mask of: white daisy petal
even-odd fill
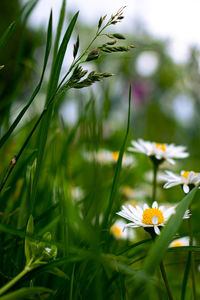
[[[154,230],[157,235],[160,235],[160,228],[159,230],[158,226],[154,226]]]
[[[149,209],[149,205],[148,204],[144,204],[143,206],[143,210]]]
[[[189,193],[189,186],[186,184],[183,185],[183,190],[186,194]]]
[[[143,139],[138,139],[138,141],[132,141],[131,143],[133,147],[129,147],[129,151],[138,152],[146,154],[148,156],[154,156],[157,160],[161,160],[163,159],[167,160],[170,164],[175,164],[174,158],[184,158],[188,156],[189,154],[184,150],[187,149],[183,146],[176,146],[173,144],[167,144],[151,142],[142,140]]]
[[[187,210],[186,211],[184,215],[183,219],[187,219],[190,218],[191,214],[190,210],[189,209]]]
[[[171,165],[175,165],[175,161],[174,160],[170,158],[166,158],[166,159]]]
[[[158,208],[158,204],[157,201],[154,201],[152,205],[152,208]]]
[[[140,217],[142,218],[143,213],[143,209],[139,206],[137,204],[136,209]]]

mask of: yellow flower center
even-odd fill
[[[119,156],[119,152],[112,152],[112,160],[115,162],[117,162]]]
[[[150,209],[145,209],[143,213],[143,217],[142,222],[147,225],[158,225],[164,222],[164,217],[162,211],[157,208],[148,208]]]
[[[157,149],[158,149],[164,152],[166,151],[166,145],[161,143],[156,143],[155,145]]]
[[[174,241],[171,246],[172,247],[180,247],[184,245],[182,243],[178,241]]]
[[[113,233],[114,236],[118,238],[121,238],[122,236],[122,232],[120,228],[116,225],[112,225],[110,229],[111,233]]]
[[[184,177],[187,181],[190,171],[186,171],[184,172],[183,172],[181,176]],[[197,174],[197,172],[195,172],[195,177]]]

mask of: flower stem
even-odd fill
[[[169,299],[172,300],[173,300],[173,298],[169,284],[166,274],[163,262],[161,260],[160,267],[161,272],[163,279],[163,280],[165,284],[168,296]]]
[[[153,164],[153,181],[152,196],[152,201],[153,203],[156,199],[156,190],[157,178],[158,164],[157,165],[154,161]]]
[[[19,274],[6,284],[0,289],[0,295],[4,294],[7,290],[8,290],[17,282],[32,269],[28,266],[26,266]]]
[[[192,250],[191,253],[191,270],[192,284],[193,296],[194,300],[197,300],[196,290],[195,275],[195,271],[194,256]],[[190,241],[189,245],[192,246],[193,244],[193,236],[192,225],[192,221],[190,217],[188,220],[188,229],[189,231]]]

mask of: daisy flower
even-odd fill
[[[176,239],[170,243],[169,248],[178,247],[189,246],[190,238],[188,237],[184,237]]]
[[[129,228],[125,228],[126,222],[122,220],[118,220],[111,226],[110,231],[110,232],[115,238],[120,239],[129,240],[133,240],[135,237],[135,232]]]
[[[128,224],[124,227],[130,227],[137,228],[135,227],[153,228],[156,234],[160,235],[160,227],[164,226],[165,224],[171,216],[171,215],[175,214],[175,207],[173,206],[167,208],[163,205],[159,207],[157,201],[153,202],[151,209],[147,204],[142,205],[144,206],[143,207],[139,206],[133,207],[132,205],[128,205],[128,207],[124,206],[122,206],[122,210],[119,212],[117,214],[126,219],[132,222]],[[189,211],[186,211],[184,218],[189,218]]]
[[[131,142],[132,146],[128,148],[129,151],[143,153],[152,158],[154,158],[158,161],[162,162],[166,159],[171,165],[175,164],[174,158],[185,158],[189,156],[189,154],[184,150],[187,149],[183,146],[176,146],[173,144],[168,144],[160,143],[145,141],[141,139],[138,139],[138,141],[133,141]]]
[[[200,173],[199,173],[192,171],[181,171],[180,175],[177,175],[172,172],[168,171],[166,171],[166,175],[163,175],[163,179],[167,182],[164,184],[164,188],[167,188],[165,189],[178,185],[182,185],[183,187],[183,192],[187,194],[192,188],[200,183]]]

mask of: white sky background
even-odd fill
[[[93,25],[97,24],[99,17],[106,14],[110,15],[114,13],[122,6],[126,5],[127,7],[124,13],[125,18],[119,26],[121,32],[130,32],[134,27],[134,21],[140,21],[150,34],[151,33],[155,38],[168,39],[169,41],[169,52],[177,62],[181,62],[187,59],[189,46],[196,45],[200,48],[200,19],[199,15],[200,9],[200,0],[120,0],[67,0],[67,9],[74,12],[78,10],[80,11],[79,17],[81,21]],[[40,0],[31,17],[31,23],[35,26],[47,26],[50,11],[51,7],[53,10],[54,22],[57,21],[62,0]],[[23,0],[24,3],[28,1]]]

